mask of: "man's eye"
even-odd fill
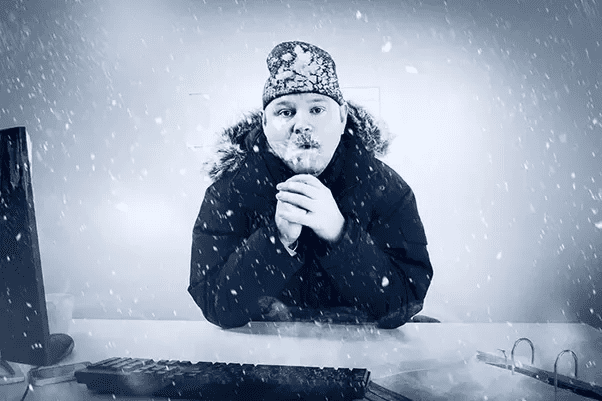
[[[325,111],[323,107],[315,107],[311,109],[312,114],[319,114]]]
[[[288,109],[283,109],[285,110],[280,110],[277,114],[282,117],[289,117],[293,115],[293,113],[292,111]]]

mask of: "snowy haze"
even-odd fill
[[[372,110],[395,137],[386,160],[413,187],[426,231],[435,274],[423,312],[445,321],[512,321],[545,322],[583,321],[599,327],[602,242],[602,20],[598,3],[592,0],[570,2],[542,1],[466,2],[320,1],[287,2],[275,1],[10,1],[3,1],[0,11],[0,127],[26,125],[33,143],[33,181],[46,291],[74,293],[76,317],[203,319],[187,292],[192,227],[208,182],[202,166],[211,156],[215,134],[249,111],[260,108],[262,87],[267,77],[265,57],[275,44],[287,40],[304,40],[329,51],[336,62],[343,94]]]

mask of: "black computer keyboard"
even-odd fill
[[[298,400],[302,399],[331,400],[350,400],[363,398],[369,382],[370,373],[367,369],[329,368],[271,365],[255,365],[247,364],[175,361],[117,357],[92,364],[74,373],[78,382],[86,384],[89,390],[100,393],[107,393],[136,396],[157,396],[175,398],[225,400]]]

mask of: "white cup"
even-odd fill
[[[49,326],[50,333],[68,333],[72,319],[74,306],[74,297],[72,294],[64,293],[50,293],[46,295],[46,303]]]

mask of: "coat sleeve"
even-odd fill
[[[433,273],[427,248],[427,242],[423,226],[419,216],[414,194],[405,182],[392,207],[379,211],[364,230],[358,219],[347,217],[342,237],[337,243],[326,247],[326,252],[321,258],[321,262],[342,295],[352,304],[363,310],[376,319],[381,327],[392,328],[400,326],[421,310]]]
[[[268,296],[274,297],[281,292],[287,282],[303,263],[300,257],[290,257],[278,237],[276,225],[273,219],[253,231],[249,231],[248,215],[232,194],[219,190],[213,184],[207,190],[193,229],[190,281],[188,291],[202,311],[207,320],[223,328],[228,328],[241,326],[260,316],[261,308],[258,302],[261,297]]]

